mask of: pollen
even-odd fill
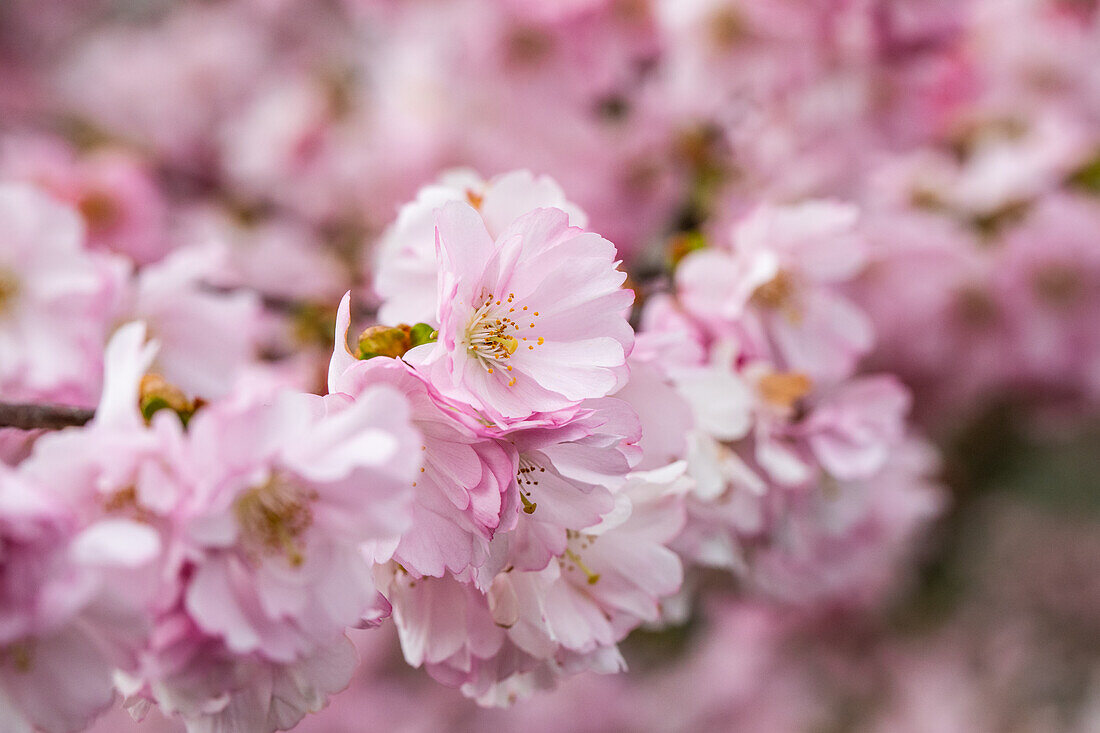
[[[464,342],[469,353],[483,364],[489,374],[494,374],[498,366],[512,357],[518,349],[521,341],[527,341],[528,337],[519,337],[518,332],[525,325],[529,328],[535,328],[534,322],[524,324],[515,319],[528,320],[516,312],[516,307],[498,308],[502,303],[501,299],[494,300],[490,293],[472,315],[466,330]],[[514,293],[508,293],[508,304],[515,298]],[[510,372],[513,368],[505,363],[505,369]],[[528,306],[520,306],[524,312],[528,310]],[[509,386],[516,382],[513,378]]]

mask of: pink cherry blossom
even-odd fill
[[[627,379],[625,361],[633,341],[633,332],[621,312],[632,300],[632,292],[620,288],[625,276],[616,269],[613,245],[597,235],[569,226],[566,213],[555,209],[537,209],[516,220],[493,241],[476,211],[469,204],[449,203],[438,212],[437,241],[444,263],[440,277],[439,342],[416,347],[405,358],[428,377],[444,396],[470,405],[495,421],[514,420],[575,405],[583,399],[607,395]]]
[[[4,651],[0,672],[0,717],[11,730],[42,730],[59,733],[84,727],[111,702],[113,696],[111,672],[115,666],[131,666],[148,624],[143,612],[142,570],[162,552],[159,537],[152,529],[127,519],[108,519],[82,527],[77,513],[47,486],[0,465],[0,533],[4,550],[0,612],[0,648]]]
[[[360,543],[392,537],[407,527],[411,478],[417,466],[416,434],[410,425],[405,400],[390,389],[371,389],[353,403],[337,396],[326,398],[290,393],[279,394],[268,404],[238,409],[203,408],[189,426],[189,461],[201,478],[197,492],[206,495],[205,506],[188,517],[188,540],[203,552],[186,592],[186,608],[194,620],[206,632],[223,636],[228,647],[239,654],[258,651],[273,661],[290,662],[371,614],[377,600],[368,563],[359,550]]]
[[[856,228],[857,210],[837,202],[819,201],[784,207],[761,206],[735,227],[731,250],[705,250],[689,255],[677,270],[677,281],[685,306],[703,319],[718,320],[715,327],[740,319],[754,352],[772,358],[780,368],[803,372],[828,382],[848,376],[858,359],[870,349],[873,336],[870,319],[836,289],[837,284],[853,278],[865,264],[865,243]]]
[[[223,397],[246,371],[257,352],[260,312],[259,300],[255,293],[243,290],[225,293],[215,291],[212,286],[228,257],[223,247],[213,244],[176,250],[157,264],[145,268],[138,274],[129,300],[121,308],[127,320],[144,320],[159,345],[155,370],[187,393],[206,398]]]
[[[85,229],[77,213],[29,186],[21,184],[0,185],[0,362],[0,393],[10,400],[38,400],[92,404],[98,391],[103,344],[125,265],[113,258],[83,251]]]
[[[437,252],[435,242],[435,211],[450,201],[468,201],[480,212],[490,236],[495,238],[519,217],[537,208],[552,207],[568,212],[570,225],[584,228],[587,222],[585,214],[567,200],[559,186],[547,176],[536,176],[525,170],[514,171],[485,180],[470,170],[456,170],[445,173],[436,183],[421,188],[415,201],[405,205],[378,245],[374,276],[374,291],[384,300],[379,310],[379,321],[392,324],[425,322],[436,325],[438,289],[437,280]]]
[[[363,391],[382,385],[398,391],[410,402],[412,423],[422,440],[412,457],[421,468],[408,490],[414,495],[410,527],[392,537],[395,546],[375,549],[377,562],[393,558],[412,576],[442,576],[445,572],[456,573],[481,566],[488,558],[490,542],[497,531],[514,526],[517,500],[514,487],[516,452],[465,422],[443,403],[435,391],[404,363],[396,359],[377,358],[352,364],[333,384],[334,389],[358,397]]]

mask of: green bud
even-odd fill
[[[359,359],[368,359],[380,356],[395,358],[399,358],[411,347],[410,336],[410,328],[406,325],[402,324],[396,327],[377,325],[369,327],[360,334],[358,341],[358,350],[357,355]]]
[[[147,422],[151,420],[154,414],[163,409],[169,409],[178,415],[185,426],[196,411],[198,405],[187,397],[180,389],[169,383],[162,376],[155,374],[146,374],[141,381],[139,389],[139,407],[144,418]]]
[[[435,341],[437,334],[429,324],[419,323],[414,326],[399,324],[393,327],[381,325],[372,326],[363,331],[359,337],[357,347],[357,357],[362,360],[378,357],[401,358],[410,348]]]

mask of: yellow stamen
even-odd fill
[[[264,484],[247,490],[236,500],[234,507],[243,542],[253,554],[282,554],[292,567],[298,567],[304,563],[302,537],[307,529],[312,525],[313,517],[309,504],[316,496],[316,492],[309,492],[278,477],[273,477]]]
[[[588,585],[593,585],[598,582],[600,578],[600,574],[594,572],[586,566],[578,554],[567,548],[565,554],[586,576]]]

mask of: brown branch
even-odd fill
[[[0,428],[11,427],[25,430],[40,429],[59,429],[72,426],[82,426],[94,418],[94,410],[64,405],[5,403],[0,401]]]

